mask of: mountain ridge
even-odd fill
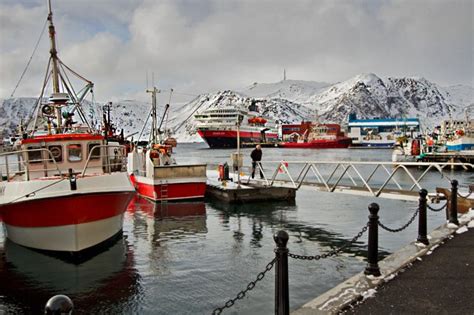
[[[319,117],[320,121],[346,123],[349,113],[354,113],[360,118],[370,118],[379,117],[390,118],[419,117],[426,128],[431,128],[444,119],[462,117],[464,108],[474,102],[474,88],[460,84],[443,87],[422,77],[390,77],[383,79],[372,73],[357,75],[347,80],[333,84],[323,82],[296,80],[285,80],[273,83],[255,83],[237,91],[226,90],[202,94],[187,103],[171,103],[169,119],[164,123],[164,127],[174,130],[178,140],[182,142],[202,141],[196,133],[193,115],[209,108],[226,106],[230,103],[244,105],[250,104],[253,100],[257,102],[263,114],[282,123],[297,123],[303,120],[313,120]],[[149,103],[132,100],[124,100],[113,103],[112,119],[118,129],[124,129],[126,135],[140,132],[149,110]],[[5,135],[13,132],[16,125],[31,111],[36,99],[32,98],[1,99],[0,116],[0,127]],[[101,113],[97,105],[86,102],[84,108],[88,118],[96,124],[100,121]]]

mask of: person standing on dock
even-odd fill
[[[264,179],[263,173],[261,168],[261,164],[260,164],[262,157],[262,152],[261,147],[260,145],[256,145],[256,148],[251,152],[252,166],[252,173],[251,175],[252,179],[254,178],[256,169],[257,167],[257,163],[260,167],[259,166],[260,177],[262,179]]]

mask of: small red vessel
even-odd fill
[[[161,139],[162,133],[158,126],[156,116],[156,94],[158,90],[155,88],[148,92],[152,92],[152,124],[149,145],[144,148],[134,147],[132,151],[128,154],[128,170],[131,179],[139,195],[154,201],[174,201],[204,198],[207,178],[206,175],[206,164],[186,164],[178,165],[172,155],[172,145],[165,144],[165,140]]]
[[[298,125],[283,125],[282,128],[283,142],[279,143],[279,147],[286,148],[308,148],[315,149],[338,148],[347,148],[352,142],[351,138],[344,135],[339,124],[313,124],[310,122],[303,122]]]

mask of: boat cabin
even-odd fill
[[[72,174],[80,174],[84,176],[89,174],[100,174],[118,171],[122,170],[123,147],[110,143],[106,146],[104,137],[100,135],[86,134],[57,134],[51,135],[38,136],[21,140],[19,151],[9,153],[1,160],[3,171],[7,173],[4,179],[9,180],[28,180]]]

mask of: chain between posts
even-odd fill
[[[256,284],[264,278],[266,273],[272,269],[276,261],[276,257],[269,263],[268,263],[264,271],[260,272],[257,276],[255,281],[251,281],[244,290],[240,291],[234,299],[230,299],[221,307],[215,308],[212,313],[214,315],[221,314],[223,310],[227,308],[231,308],[235,303],[237,300],[241,300],[242,299],[246,296],[247,292],[251,291],[256,285]]]
[[[438,212],[441,211],[447,207],[448,202],[446,200],[446,202],[442,207],[438,208],[434,208],[429,205],[427,205],[427,208],[432,211],[434,212]]]
[[[351,239],[348,244],[344,245],[337,249],[330,251],[330,252],[319,255],[310,256],[293,254],[288,252],[288,256],[295,259],[306,260],[316,260],[325,259],[329,257],[337,255],[340,252],[344,249],[356,242],[368,229],[368,223],[367,223],[358,234]]]
[[[389,232],[395,233],[398,232],[402,231],[408,227],[414,220],[417,216],[419,212],[419,209],[417,208],[414,214],[406,224],[401,227],[397,229],[393,229],[388,227],[384,225],[379,221],[378,223],[380,227]]]
[[[462,198],[468,198],[472,195],[473,191],[471,191],[466,195],[464,196],[458,192],[457,195]]]

